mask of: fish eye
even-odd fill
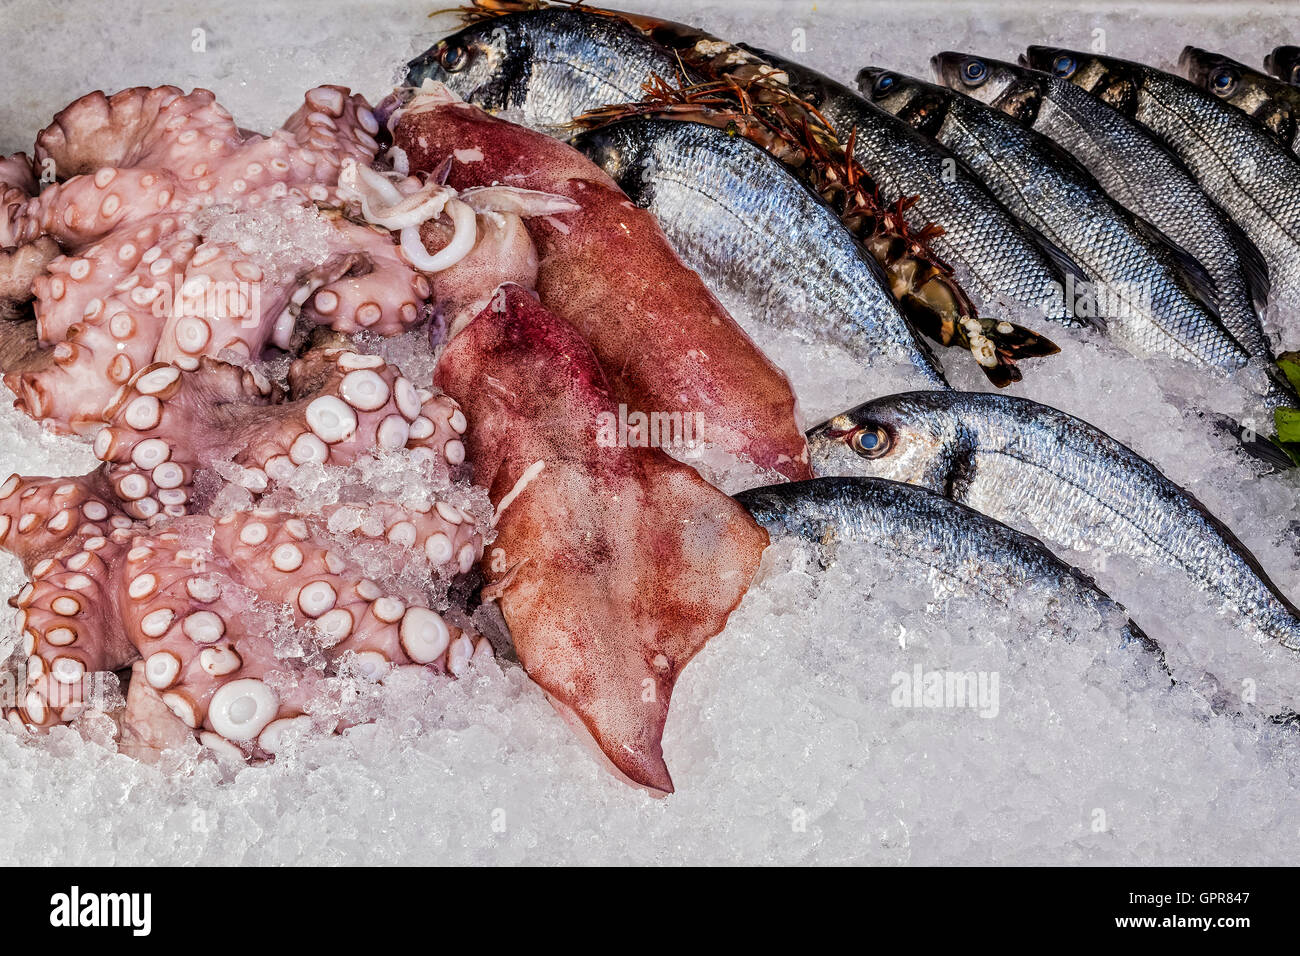
[[[1225,95],[1230,94],[1236,85],[1236,77],[1231,69],[1225,68],[1220,68],[1211,75],[1210,80],[1212,91],[1219,95]]]
[[[848,442],[855,452],[862,457],[869,459],[877,459],[889,452],[893,444],[892,436],[882,427],[876,426],[868,426],[854,430]]]
[[[971,59],[964,62],[961,68],[961,74],[964,81],[969,84],[974,85],[978,85],[984,82],[988,76],[988,67],[982,61]]]
[[[469,58],[466,49],[458,44],[444,44],[438,55],[440,65],[449,72],[457,72],[462,69],[468,64]]]
[[[1066,54],[1056,56],[1052,64],[1052,72],[1059,77],[1068,77],[1076,70],[1076,64],[1074,58]]]
[[[894,88],[897,82],[897,78],[892,74],[888,73],[882,73],[876,80],[874,86],[874,94],[881,95],[887,93]]]

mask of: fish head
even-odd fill
[[[471,24],[439,41],[408,64],[406,84],[419,88],[425,81],[441,82],[463,99],[486,110],[493,111],[520,108],[525,84],[518,81],[529,56],[529,30],[526,22],[510,15]]]
[[[1295,91],[1277,80],[1228,57],[1188,46],[1180,56],[1180,65],[1193,83],[1255,118],[1285,146],[1290,146],[1300,125],[1300,112],[1296,108]]]
[[[878,477],[920,486],[942,494],[963,448],[961,423],[950,410],[950,392],[906,392],[872,400],[833,417],[806,433],[814,473],[818,476],[859,476]]]
[[[1265,57],[1264,65],[1267,72],[1293,85],[1300,84],[1300,46],[1283,45],[1276,48]]]
[[[877,106],[906,121],[915,128],[928,135],[933,135],[942,125],[947,114],[948,98],[952,95],[951,91],[906,75],[869,65],[858,72],[856,82],[861,94]]]
[[[1089,92],[1130,118],[1136,113],[1138,94],[1142,86],[1141,65],[1101,55],[1055,47],[1030,46],[1022,59],[1023,64],[1069,82]]]
[[[941,52],[932,58],[931,63],[937,79],[945,86],[1000,110],[1025,125],[1032,125],[1036,119],[1048,77],[1040,72],[1002,61],[956,52]]]
[[[1191,81],[1216,96],[1236,105],[1247,93],[1248,83],[1243,81],[1252,72],[1243,64],[1224,56],[1191,46],[1186,46],[1180,55],[1179,64]]]

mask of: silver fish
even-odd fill
[[[837,215],[790,174],[781,163],[750,141],[705,124],[650,118],[630,118],[579,135],[573,144],[607,172],[634,202],[653,213],[676,250],[721,298],[730,311],[735,305],[778,327],[794,326],[811,338],[836,342],[867,364],[886,357],[910,364],[927,384],[947,387],[941,370],[901,313],[879,265],[843,227]]]
[[[1075,308],[1104,314],[1112,336],[1140,352],[1165,353],[1199,365],[1233,369],[1243,366],[1249,357],[1218,320],[1213,302],[1212,285],[1189,256],[1172,245],[1155,228],[1111,199],[1092,176],[1044,135],[1023,127],[1003,113],[953,90],[869,66],[858,74],[859,88],[881,107],[895,113],[963,158],[1007,207],[1070,256],[1089,275],[1090,287]]]
[[[920,579],[930,579],[944,595],[977,597],[994,605],[1006,607],[1012,596],[1034,587],[1050,592],[1059,605],[1076,611],[1086,609],[1114,624],[1122,646],[1137,646],[1153,654],[1152,661],[1164,663],[1158,647],[1086,575],[1061,561],[1042,543],[968,507],[916,486],[867,477],[825,477],[745,491],[734,497],[774,536],[796,536],[819,547],[824,563],[834,562],[839,545],[849,542],[877,546],[885,550],[891,560]],[[1067,641],[1075,636],[1067,630]]]
[[[1300,305],[1300,161],[1245,114],[1182,78],[1134,62],[1056,48],[1031,46],[1026,53],[1028,64],[1074,83],[1153,131],[1189,167],[1206,193],[1231,215],[1266,258],[1274,299],[1288,306]]]
[[[1179,62],[1191,81],[1220,99],[1242,110],[1264,126],[1280,144],[1294,152],[1300,152],[1300,90],[1288,83],[1251,68],[1231,58],[1188,45],[1182,52]]]
[[[837,416],[809,431],[809,446],[815,474],[865,474],[920,485],[1045,540],[1059,552],[1095,548],[1106,554],[1131,556],[1182,572],[1198,589],[1233,612],[1252,635],[1300,651],[1300,611],[1269,579],[1255,558],[1228,529],[1190,495],[1135,452],[1089,424],[1050,407],[1017,397],[971,393],[914,392],[874,400]],[[1132,595],[1121,595],[1141,614],[1141,581],[1137,581]]]
[[[1266,302],[1268,291],[1267,267],[1261,255],[1232,219],[1207,196],[1185,165],[1151,135],[1150,131],[1069,82],[1038,70],[986,58],[945,52],[934,57],[943,84],[999,109],[1026,126],[1048,136],[1084,166],[1113,199],[1160,230],[1204,267],[1215,286],[1220,321],[1247,352],[1271,363],[1272,355],[1255,305]]]
[[[1265,57],[1264,66],[1268,73],[1286,82],[1293,84],[1300,84],[1300,47],[1292,45],[1282,45],[1277,47]]]
[[[1067,306],[1062,295],[1068,273],[1083,281],[1086,277],[1062,251],[1049,245],[1008,212],[960,158],[893,115],[874,106],[855,91],[815,71],[756,48],[754,52],[788,75],[790,88],[817,108],[844,139],[853,130],[856,157],[874,178],[887,204],[914,197],[915,203],[906,212],[909,223],[918,230],[930,223],[941,223],[944,231],[929,242],[934,251],[954,268],[962,285],[982,312],[996,312],[1009,306],[1036,309],[1047,319],[1073,327],[1085,325]]]
[[[656,75],[672,79],[681,73],[678,61],[668,50],[648,39],[643,32],[618,17],[598,15],[580,8],[560,7],[517,12],[472,23],[442,40],[408,64],[406,83],[419,87],[426,79],[442,82],[465,100],[492,112],[509,111],[522,115],[522,121],[531,127],[559,129],[580,113],[608,104],[639,101],[644,95],[642,85]]]

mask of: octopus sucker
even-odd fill
[[[648,214],[633,215],[613,181],[574,152],[431,91],[382,124],[365,101],[341,86],[321,86],[270,136],[242,131],[208,91],[158,87],[83,96],[37,137],[35,166],[20,155],[0,162],[0,366],[21,410],[50,430],[84,437],[100,464],[86,476],[11,478],[0,486],[0,545],[19,557],[32,580],[16,598],[24,674],[10,723],[36,732],[106,708],[116,722],[118,750],[150,761],[174,747],[226,759],[271,760],[299,733],[345,729],[356,717],[337,697],[411,669],[458,679],[494,653],[472,624],[480,600],[498,603],[524,671],[624,779],[660,795],[674,788],[660,744],[676,676],[739,604],[768,538],[738,504],[659,448],[607,448],[593,439],[598,418],[630,400],[651,409],[699,405],[713,426],[705,439],[761,468],[799,478],[808,468],[789,385],[673,251]],[[382,341],[412,331],[444,350],[396,360],[406,349]],[[398,170],[377,159],[381,130],[404,143],[388,153]],[[511,172],[535,153],[547,161],[531,179]],[[55,180],[39,190],[35,170],[53,169]],[[100,693],[116,679],[125,697]]]

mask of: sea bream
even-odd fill
[[[625,20],[568,7],[553,7],[485,17],[446,37],[408,64],[407,83],[418,88],[426,79],[443,83],[460,97],[488,111],[516,114],[529,126],[559,131],[581,112],[607,104],[637,101],[643,97],[642,85],[655,75],[673,79],[682,67],[669,51],[647,40],[643,33]]]
[[[1193,261],[1149,224],[1110,198],[1090,173],[1042,134],[1023,127],[1003,113],[959,92],[885,70],[867,67],[858,74],[858,86],[879,106],[897,115],[961,156],[1008,208],[1069,255],[1090,277],[1089,289],[1075,301],[1104,318],[1112,336],[1139,353],[1164,353],[1198,365],[1234,369],[1245,366],[1248,355],[1217,319],[1211,282]]]
[[[1264,126],[1281,144],[1294,152],[1300,151],[1300,89],[1223,55],[1189,46],[1182,51],[1179,62],[1191,81],[1220,99],[1242,110]]]
[[[934,251],[954,268],[960,282],[982,312],[994,313],[1008,308],[1033,311],[1049,320],[1074,327],[1089,324],[1075,316],[1060,293],[1069,273],[1079,281],[1087,277],[1061,251],[1049,245],[1006,210],[960,158],[893,115],[873,105],[855,91],[815,71],[762,50],[753,51],[788,75],[790,87],[819,111],[844,138],[852,131],[855,155],[876,181],[886,202],[913,201],[905,213],[916,230],[930,223],[943,223],[943,232],[929,240]]]
[[[1249,635],[1300,652],[1300,611],[1266,575],[1259,563],[1230,530],[1193,497],[1138,454],[1090,424],[1047,406],[1010,395],[933,392],[906,393],[874,400],[830,419],[808,432],[814,472],[819,475],[869,475],[923,486],[1042,539],[1062,553],[1095,549],[1107,554],[1130,556],[1176,570],[1231,613]],[[1134,580],[1132,594],[1118,594],[1142,619],[1142,581]]]
[[[797,537],[814,546],[823,565],[834,562],[845,544],[877,547],[910,576],[931,582],[937,600],[968,596],[1001,608],[1035,588],[1049,598],[1046,607],[1053,633],[1070,642],[1081,636],[1073,623],[1081,610],[1091,612],[1086,618],[1099,622],[1117,638],[1110,649],[1125,648],[1142,652],[1155,680],[1167,679],[1160,650],[1089,577],[1058,559],[1042,542],[944,496],[913,485],[868,477],[826,477],[749,490],[734,496],[773,538]]]
[[[890,361],[910,366],[916,380],[947,388],[942,372],[907,322],[890,294],[881,268],[843,228],[837,215],[759,146],[711,125],[637,116],[580,135],[572,143],[615,180],[632,201],[651,212],[687,264],[696,269],[732,312],[751,315],[776,327],[797,329],[812,339],[836,342],[865,364],[878,367]]]
[[[1185,79],[1139,63],[1052,47],[1030,46],[1025,55],[1029,66],[1050,72],[1086,90],[1154,132],[1186,163],[1208,195],[1233,218],[1266,258],[1274,301],[1288,308],[1300,304],[1300,159],[1282,146],[1252,118]]]
[[[1027,127],[1048,136],[1088,170],[1111,197],[1133,213],[1147,220],[1203,266],[1214,283],[1220,321],[1246,351],[1271,363],[1272,357],[1256,306],[1267,301],[1267,267],[1261,255],[1232,219],[1208,197],[1184,164],[1142,126],[1076,86],[1040,70],[963,53],[947,52],[935,56],[936,70],[944,84],[996,108]]]

